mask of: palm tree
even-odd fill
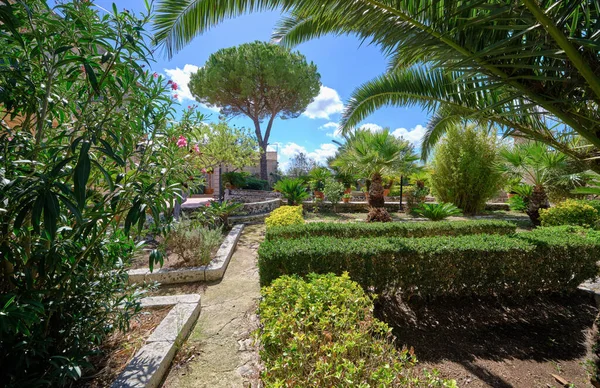
[[[600,19],[600,11],[596,0],[491,0],[483,2],[476,0],[456,0],[452,1],[412,0],[399,1],[385,0],[236,0],[216,2],[208,0],[160,0],[155,20],[156,40],[170,56],[198,35],[226,19],[248,12],[279,8],[286,14],[272,38],[284,45],[291,46],[328,34],[354,35],[380,47],[389,59],[389,69],[386,74],[363,85],[355,91],[345,111],[341,126],[348,133],[365,117],[382,106],[419,105],[435,113],[429,125],[430,132],[426,140],[439,138],[447,125],[462,119],[498,125],[504,128],[507,134],[518,134],[547,144],[575,158],[586,159],[600,150],[600,55],[596,20]],[[554,122],[559,123],[566,130],[579,134],[593,146],[583,149],[574,148],[555,136],[556,130],[548,125]],[[600,172],[600,163],[594,163],[593,169]],[[430,148],[426,142],[425,155]]]
[[[343,172],[353,174],[364,177],[370,180],[369,195],[368,201],[370,206],[378,208],[384,207],[384,196],[383,177],[388,176],[397,176],[402,172],[409,170],[414,161],[418,159],[408,141],[396,138],[386,129],[372,132],[360,129],[346,136],[346,142],[338,149],[338,153],[331,164]]]
[[[585,174],[579,173],[569,173],[569,158],[564,154],[558,151],[550,149],[544,144],[537,142],[531,142],[516,145],[511,149],[500,151],[503,162],[499,166],[500,170],[510,178],[517,178],[533,186],[532,194],[529,199],[527,213],[535,226],[539,225],[539,209],[548,208],[549,204],[548,192],[551,187],[557,185],[565,185],[574,188],[585,183]]]

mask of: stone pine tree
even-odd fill
[[[268,180],[266,152],[271,132],[275,118],[288,119],[298,117],[319,93],[320,87],[320,76],[314,64],[308,62],[304,56],[281,46],[258,41],[220,50],[212,54],[204,66],[191,76],[189,87],[195,98],[202,103],[220,108],[221,114],[228,117],[247,116],[252,120],[261,152],[260,165],[261,179]]]

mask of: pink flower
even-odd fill
[[[154,78],[158,78],[158,73],[154,72],[153,75]]]
[[[174,99],[178,99],[178,94],[174,94],[173,97]]]
[[[184,147],[186,147],[188,143],[187,144],[187,140],[184,136],[180,136],[177,142],[177,146],[181,148]]]
[[[178,88],[178,84],[174,82],[172,82],[171,86],[172,90],[177,90]]]
[[[206,173],[207,171],[204,167],[201,171],[202,173]]]
[[[169,85],[173,83],[173,82],[174,81],[170,80],[166,83]]]
[[[200,150],[198,145],[197,144],[193,146],[193,148],[194,152],[199,153],[200,153]]]

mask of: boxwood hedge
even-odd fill
[[[304,276],[310,273],[331,273],[340,274],[347,271],[352,279],[367,289],[373,288],[377,291],[394,289],[410,295],[416,293],[426,297],[444,294],[449,295],[485,295],[516,294],[523,295],[546,291],[557,292],[573,290],[584,280],[594,277],[597,272],[596,264],[600,250],[600,233],[571,227],[552,227],[508,236],[483,234],[451,237],[445,236],[418,238],[393,238],[385,237],[354,239],[334,237],[316,237],[296,239],[278,239],[266,241],[259,247],[259,269],[261,285],[267,285],[281,275],[293,274]]]
[[[316,236],[326,236],[340,238],[385,237],[418,237],[441,236],[455,236],[473,234],[513,234],[516,230],[516,226],[511,222],[496,220],[475,220],[473,221],[451,221],[429,222],[404,222],[382,223],[342,223],[320,222],[268,228],[266,235],[267,240],[282,238],[298,238]]]

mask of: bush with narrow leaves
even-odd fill
[[[296,277],[281,277],[269,287],[263,289],[259,311],[262,327],[257,334],[262,346],[261,357],[266,366],[261,378],[266,387],[456,387],[455,380],[441,380],[434,371],[420,376],[412,370],[417,361],[412,351],[395,349],[390,327],[373,317],[373,303],[358,284],[350,280],[346,273],[341,276],[312,274],[306,282]]]
[[[270,215],[265,219],[265,223],[268,229],[272,227],[279,227],[284,226],[304,224],[304,220],[302,214],[304,208],[301,205],[297,206],[282,206],[272,211]]]

